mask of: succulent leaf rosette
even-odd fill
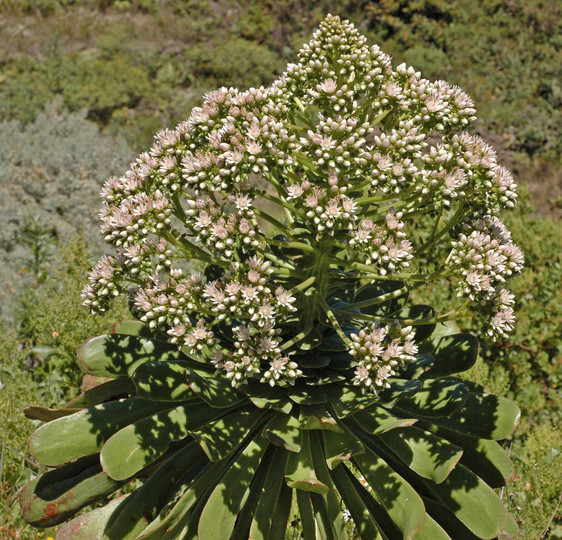
[[[510,459],[497,441],[510,436],[520,416],[515,404],[455,375],[474,365],[478,348],[476,337],[459,332],[453,320],[472,312],[491,338],[505,337],[513,327],[513,296],[504,285],[522,269],[523,255],[496,214],[516,203],[515,184],[509,172],[498,164],[492,147],[467,131],[476,117],[472,100],[460,89],[441,81],[431,82],[403,64],[393,68],[389,57],[367,41],[350,23],[329,15],[283,75],[268,88],[223,88],[209,94],[184,123],[159,133],[151,150],[140,155],[122,177],[109,179],[103,188],[102,231],[116,253],[99,261],[82,296],[93,312],[103,312],[115,296],[128,294],[136,320],[114,325],[109,334],[86,341],[78,352],[78,364],[86,374],[86,390],[62,409],[29,408],[26,415],[46,422],[31,436],[31,452],[40,463],[55,468],[30,483],[19,496],[26,520],[39,527],[68,521],[79,509],[138,479],[125,494],[73,519],[59,530],[60,539],[282,539],[295,511],[303,538],[453,539],[515,537],[518,528],[494,489],[503,486],[512,474]],[[410,300],[411,291],[445,279],[458,293],[458,307],[445,313]]]

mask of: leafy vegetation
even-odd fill
[[[505,219],[526,256],[526,269],[512,285],[518,302],[516,331],[509,341],[483,345],[482,358],[468,374],[473,380],[517,401],[523,412],[522,425],[509,443],[517,478],[503,491],[526,539],[562,537],[558,504],[560,491],[561,309],[559,300],[562,190],[561,170],[560,3],[555,0],[498,2],[429,0],[417,2],[389,1],[304,2],[293,0],[236,3],[229,0],[210,2],[170,0],[0,0],[0,31],[5,37],[0,55],[0,206],[1,307],[4,318],[0,352],[0,403],[5,417],[2,449],[0,537],[43,538],[22,522],[16,502],[17,489],[43,469],[28,461],[26,440],[33,426],[21,416],[21,409],[32,402],[55,406],[78,382],[73,353],[83,338],[105,332],[112,316],[95,327],[77,297],[88,261],[100,255],[97,215],[100,184],[109,176],[121,172],[137,151],[149,145],[155,131],[185,118],[204,92],[233,79],[243,87],[269,81],[329,10],[348,17],[399,61],[405,60],[431,78],[443,77],[464,87],[475,98],[479,114],[478,129],[499,151],[500,161],[510,167],[519,182],[528,182],[531,201]],[[57,241],[64,244],[79,229],[89,240],[69,245],[80,258],[62,257]],[[433,290],[436,305],[445,305],[450,295],[446,288]],[[113,318],[124,318],[122,305]]]

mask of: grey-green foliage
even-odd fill
[[[562,532],[562,520],[559,509],[560,502],[562,498],[560,487],[560,479],[562,475],[562,432],[558,423],[546,423],[533,428],[524,444],[514,448],[515,465],[517,474],[509,490],[510,504],[518,515],[518,521],[521,528],[522,538],[544,538],[559,539]]]
[[[52,229],[57,237],[64,240],[71,233],[81,230],[86,234],[96,255],[103,249],[98,231],[97,209],[99,205],[99,193],[101,185],[110,175],[118,173],[132,157],[132,152],[122,140],[102,135],[97,125],[85,119],[85,112],[69,113],[61,109],[60,102],[53,102],[33,122],[23,127],[16,121],[5,121],[0,123],[0,244],[0,286],[2,290],[2,314],[7,314],[11,299],[25,275],[27,249],[21,242],[23,228],[31,217],[47,230]]]

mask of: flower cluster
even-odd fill
[[[470,225],[474,229],[467,233],[461,233],[458,240],[452,242],[451,260],[455,266],[455,271],[459,279],[457,290],[459,297],[466,297],[472,301],[476,309],[488,310],[489,305],[500,305],[499,313],[505,314],[506,325],[500,325],[498,321],[492,321],[489,335],[495,338],[507,335],[506,330],[511,331],[514,319],[513,312],[511,308],[512,302],[507,300],[510,294],[503,286],[507,279],[519,273],[523,266],[523,252],[512,242],[510,232],[500,220],[494,217],[487,216]]]
[[[104,311],[110,299],[133,288],[132,297],[138,317],[192,354],[209,361],[237,386],[252,377],[273,386],[291,384],[317,376],[306,369],[306,355],[334,335],[355,358],[348,378],[366,391],[377,391],[395,368],[416,355],[410,322],[394,323],[395,316],[363,313],[351,303],[345,310],[356,332],[341,330],[334,306],[343,284],[352,291],[367,282],[394,280],[404,287],[443,277],[454,281],[464,302],[449,318],[460,316],[467,305],[488,319],[491,336],[504,335],[513,325],[513,314],[504,283],[522,269],[522,255],[495,214],[514,205],[516,197],[512,175],[498,164],[493,149],[467,131],[476,116],[472,100],[460,89],[441,81],[427,81],[414,69],[403,64],[393,68],[389,56],[368,42],[350,23],[329,15],[284,74],[269,87],[243,91],[225,87],[206,95],[202,104],[174,129],[159,132],[150,151],[141,154],[122,177],[109,179],[103,188],[102,232],[116,253],[99,261],[83,294],[85,304],[95,311]],[[436,246],[449,251],[449,257],[428,267],[425,253]]]
[[[389,387],[387,378],[396,374],[395,368],[404,366],[407,361],[414,360],[418,350],[417,346],[414,341],[414,333],[411,326],[401,327],[397,324],[384,327],[375,322],[368,328],[360,330],[358,334],[351,334],[351,342],[350,354],[358,359],[358,363],[353,380],[353,384],[368,388],[375,387]]]

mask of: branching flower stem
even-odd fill
[[[471,301],[469,299],[458,308],[452,310],[442,315],[436,317],[424,319],[399,319],[400,324],[403,326],[419,326],[431,324],[435,324],[457,319],[463,316],[466,308],[470,305]],[[387,317],[380,317],[372,315],[352,312],[339,308],[334,310],[335,313],[350,319],[389,324],[393,324],[398,319]]]
[[[322,309],[335,330],[340,338],[345,343],[349,346],[350,340],[341,327],[339,323],[333,310],[329,306],[325,300],[326,299],[319,297],[319,303]],[[334,310],[337,312],[338,310]]]
[[[374,306],[399,297],[423,285],[423,282],[420,282],[414,285],[407,285],[396,290],[379,296],[371,299],[359,302],[353,303],[339,309],[339,311],[349,311],[360,310],[364,308]]]
[[[446,234],[454,227],[463,220],[464,216],[464,212],[463,212],[466,203],[462,202],[457,210],[454,215],[444,227],[429,240],[420,246],[414,255],[418,256],[425,251],[434,245]]]

